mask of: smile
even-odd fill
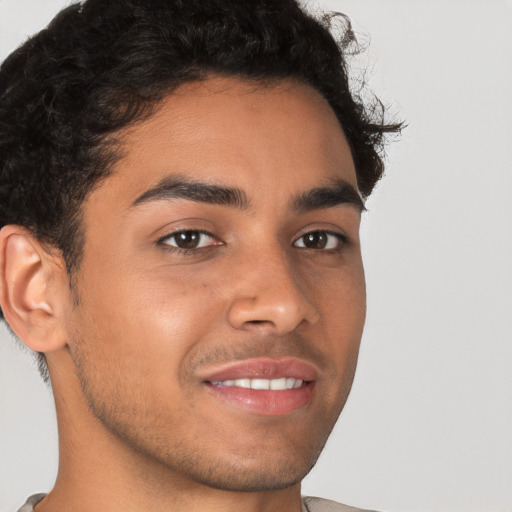
[[[218,386],[237,387],[256,390],[263,390],[282,391],[300,388],[303,384],[304,380],[291,377],[285,377],[281,378],[272,379],[256,378],[241,378],[241,379],[212,382],[212,385]]]
[[[307,406],[314,398],[318,376],[318,372],[312,363],[291,357],[280,359],[258,358],[228,363],[219,367],[205,371],[201,379],[206,389],[221,404],[226,404],[229,408],[254,414],[266,416],[284,416]]]

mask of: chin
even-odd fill
[[[176,467],[176,459],[168,461],[174,470],[186,475],[187,479],[216,489],[234,492],[260,492],[286,489],[299,483],[309,473],[316,463],[327,439],[326,438],[314,443],[303,443],[299,445],[292,445],[283,443],[281,450],[276,450],[272,445],[262,446],[257,450],[255,446],[248,450],[239,450],[235,453],[209,454],[210,455],[196,453],[185,460],[181,459]]]
[[[288,463],[284,463],[281,467],[269,470],[268,465],[263,465],[259,468],[246,469],[232,464],[227,468],[222,468],[217,466],[206,471],[196,472],[188,477],[197,482],[212,488],[233,492],[262,492],[286,489],[297,484],[307,475],[314,465],[316,458],[313,463],[306,466],[296,467]]]

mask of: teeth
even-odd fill
[[[282,378],[280,379],[274,379],[270,381],[270,389],[273,390],[283,390],[287,389],[287,380],[286,378]]]
[[[270,389],[270,381],[266,379],[252,379],[251,382],[251,389],[267,390]]]
[[[295,389],[301,387],[303,383],[303,379],[288,378],[271,379],[263,379],[259,378],[249,379],[247,378],[232,380],[221,381],[212,383],[215,385],[233,387],[238,387],[259,390],[284,390]]]

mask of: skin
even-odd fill
[[[37,253],[46,261],[41,280],[46,288],[35,287],[44,299],[29,303],[46,308],[42,319],[53,327],[44,342],[57,408],[60,444],[60,467],[55,489],[36,507],[36,511],[223,511],[300,511],[300,482],[314,464],[345,403],[353,379],[365,315],[365,286],[359,239],[360,209],[350,202],[298,211],[292,207],[293,200],[312,189],[329,186],[340,179],[357,188],[354,164],[342,130],[327,102],[310,87],[288,82],[258,87],[234,78],[213,78],[203,83],[186,84],[169,96],[150,119],[119,134],[125,152],[112,174],[90,193],[83,206],[85,241],[83,259],[71,292],[61,258]],[[311,364],[317,373],[313,395],[307,404],[283,415],[259,414],[216,395],[204,383],[204,376],[226,363],[260,357],[277,359],[292,357]],[[133,203],[163,180],[179,178],[239,189],[247,199],[244,207],[162,196]],[[200,246],[185,253],[175,248],[177,231],[202,231]],[[13,258],[26,233],[4,229],[6,261]],[[304,247],[304,234],[327,232],[328,247]],[[30,346],[30,329],[13,319]],[[6,316],[11,311],[3,292]]]

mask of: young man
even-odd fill
[[[43,376],[52,382],[59,426],[60,458],[58,478],[50,494],[31,497],[21,511],[289,511],[356,510],[324,500],[301,498],[300,482],[314,465],[344,405],[352,383],[365,316],[365,287],[358,232],[363,203],[384,170],[379,154],[385,132],[398,131],[399,125],[387,125],[350,95],[344,52],[355,44],[349,25],[339,46],[327,30],[329,20],[315,21],[292,0],[238,2],[234,0],[89,0],[63,10],[49,26],[11,55],[0,69],[0,301],[4,317],[16,335],[37,354]]]

